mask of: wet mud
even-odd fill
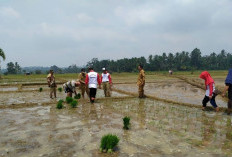
[[[232,156],[232,134],[231,117],[227,116],[222,113],[208,112],[204,112],[199,109],[173,105],[148,99],[127,98],[129,99],[116,100],[104,99],[94,104],[84,102],[79,104],[77,108],[71,109],[67,104],[65,109],[59,110],[55,108],[55,104],[48,106],[40,106],[17,109],[0,109],[0,156],[40,156],[44,157],[71,156],[91,156],[95,157],[102,156],[118,156],[122,157],[137,156]],[[120,139],[119,145],[114,153],[110,155],[99,152],[100,141],[101,137],[108,133],[112,133],[118,135]],[[127,131],[123,130],[123,125],[122,118],[125,116],[131,116],[131,128]]]
[[[164,81],[166,82],[150,83],[146,83],[144,88],[145,92],[145,94],[152,97],[153,96],[163,99],[181,103],[187,103],[199,106],[202,106],[202,99],[203,99],[205,95],[205,91],[204,90],[197,87],[191,85],[183,81],[177,81],[179,82],[173,81]],[[132,93],[137,94],[138,88],[136,84],[132,85],[133,84],[127,85],[129,84],[119,84],[114,86],[114,88]],[[216,101],[219,107],[227,107],[227,100],[222,98],[221,96],[216,96]],[[211,106],[209,102],[207,106]]]

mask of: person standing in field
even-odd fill
[[[110,91],[112,86],[112,81],[111,76],[106,69],[107,68],[102,68],[103,72],[101,76],[101,81],[103,88],[105,96],[106,97],[110,97],[111,95]]]
[[[228,100],[229,98],[228,103],[228,114],[227,112],[228,116],[231,112],[232,104],[232,69],[230,69],[228,73],[227,77],[225,81],[225,87],[222,95],[224,98],[226,93],[228,90]]]
[[[85,83],[86,77],[87,73],[86,75],[85,69],[81,69],[81,73],[79,75],[80,88],[81,90],[82,98],[84,98],[85,93],[85,91],[88,96],[89,96],[88,88],[87,88]]]
[[[205,110],[205,108],[208,102],[210,101],[211,104],[215,109],[217,113],[219,111],[219,107],[217,105],[215,100],[216,94],[214,93],[215,89],[215,85],[214,81],[210,75],[207,71],[203,71],[200,75],[199,77],[204,80],[205,80],[205,83],[206,91],[204,99],[202,100],[203,108],[201,109]]]
[[[63,84],[63,88],[65,92],[66,94],[67,92],[67,97],[72,97],[72,93],[75,93],[73,94],[77,95],[76,90],[76,86],[77,88],[80,84],[80,82],[72,80],[73,81],[69,81]]]
[[[56,90],[57,84],[56,86],[55,78],[53,70],[50,70],[49,75],[48,73],[47,79],[48,87],[50,87],[50,98],[53,99],[53,92],[54,94],[55,99],[56,97]]]
[[[144,98],[145,97],[144,94],[145,78],[145,73],[143,69],[143,66],[140,64],[138,67],[139,73],[137,82],[138,88],[139,98]]]
[[[97,91],[97,87],[99,84],[99,89],[101,89],[101,83],[100,78],[98,73],[94,71],[92,67],[89,68],[89,72],[86,76],[86,78],[85,82],[89,89],[89,95],[91,104],[92,103],[94,103]]]

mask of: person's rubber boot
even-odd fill
[[[215,110],[217,112],[219,112],[219,107],[216,107]]]

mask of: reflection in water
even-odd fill
[[[146,115],[144,101],[146,100],[142,99],[139,99],[138,110],[137,108],[138,115],[138,119],[140,126],[140,128],[144,128],[145,124],[146,120],[145,122]]]

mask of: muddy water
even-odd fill
[[[196,105],[202,105],[202,99],[204,98],[205,92],[204,90],[200,89],[182,81],[175,82],[171,81],[167,81],[162,83],[161,82],[157,83],[147,83],[144,88],[146,96],[147,95],[154,96],[178,102],[188,103]],[[125,84],[121,84],[113,86],[118,89],[134,93],[137,93],[138,89],[138,87],[134,84],[135,85],[129,84],[131,85]],[[222,97],[218,96],[217,97],[216,99],[218,106],[224,107],[227,107],[227,102]]]
[[[32,103],[36,103],[40,104],[45,103],[56,102],[56,100],[63,99],[65,99],[66,95],[64,92],[58,92],[57,90],[57,99],[50,99],[49,94],[49,90],[45,91],[41,91],[43,92],[36,91],[26,92],[20,92],[4,93],[0,93],[0,105],[14,105],[21,104],[26,103],[24,104]],[[103,98],[104,96],[104,91],[99,89],[97,91],[97,98]],[[121,94],[116,92],[112,92],[112,96],[115,97],[123,97],[128,95]],[[87,95],[86,98],[87,100]],[[78,92],[80,92],[79,90]]]
[[[67,106],[61,110],[55,109],[55,104],[47,107],[41,106],[29,108],[13,109],[6,109],[0,110],[0,156],[42,156],[46,157],[69,156],[120,156],[124,157],[131,156],[217,156],[231,156],[232,152],[231,148],[232,144],[232,134],[231,117],[221,113],[217,114],[213,112],[203,112],[199,109],[166,104],[147,99],[140,100],[138,99],[125,99],[120,101],[104,100],[98,102],[93,105],[87,103],[79,104],[78,108],[72,109]],[[99,145],[101,137],[108,133],[113,133],[118,135],[120,139],[119,146],[116,152],[110,155],[99,153]],[[131,117],[131,129],[127,131],[122,130],[122,118],[127,115]]]

